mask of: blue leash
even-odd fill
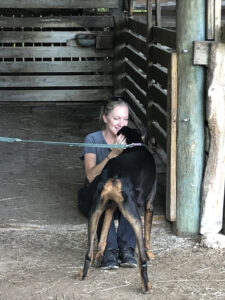
[[[0,142],[16,143],[20,142],[25,143],[38,143],[54,145],[67,145],[73,147],[73,146],[80,147],[87,147],[106,148],[116,148],[125,149],[134,146],[134,144],[126,145],[128,144],[100,144],[82,143],[63,142],[46,141],[34,140],[25,140],[17,138],[1,137],[0,138]]]

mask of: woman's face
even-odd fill
[[[124,126],[127,126],[128,124],[129,113],[128,108],[126,105],[118,105],[107,115],[103,115],[103,119],[106,124],[106,129],[110,131],[115,135],[116,135],[119,130]]]

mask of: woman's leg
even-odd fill
[[[115,224],[113,219],[110,225],[107,238],[106,249],[118,249],[117,236]],[[101,217],[99,221],[97,232],[98,242],[100,239],[101,233],[104,219],[105,213],[101,216]]]
[[[134,232],[132,227],[125,217],[120,213],[119,220],[119,224],[118,228],[117,235],[118,248],[130,248],[135,249],[136,245],[136,240]]]

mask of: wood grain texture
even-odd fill
[[[210,46],[209,57],[208,77],[207,110],[207,119],[210,132],[210,148],[204,176],[202,191],[202,206],[201,225],[200,232],[203,234],[218,234],[222,228],[223,224],[224,189],[225,179],[225,117],[225,59],[224,61],[225,53],[225,44],[220,43],[216,43]]]

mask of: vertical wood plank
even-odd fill
[[[206,33],[207,37],[206,35],[207,40],[214,40],[215,34],[215,0],[206,0],[207,5],[206,9],[207,9]]]
[[[225,43],[225,24],[222,29],[222,42]]]
[[[116,16],[121,16],[123,11],[123,0],[118,0],[118,7],[116,8],[110,9],[110,11],[111,15]]]
[[[166,190],[166,216],[168,220],[172,222],[176,221],[176,150],[177,144],[176,146],[177,130],[177,54],[172,52],[170,63],[168,70],[168,76],[167,99],[167,167]]]
[[[219,42],[220,40],[221,42],[221,23],[222,7],[222,0],[215,0],[215,41]]]
[[[123,31],[126,25],[126,17],[122,16],[115,16],[114,19],[115,24],[114,31],[114,59],[113,72],[114,92],[115,95],[119,95],[123,94],[123,90],[124,88],[123,83],[123,79],[125,76],[125,59],[124,52],[125,44],[123,38]]]
[[[156,0],[156,26],[161,27],[161,0]]]
[[[221,24],[222,4],[222,0],[206,0],[207,7],[207,18],[206,31],[207,37],[206,35],[207,40],[211,40],[220,41],[221,39]]]

